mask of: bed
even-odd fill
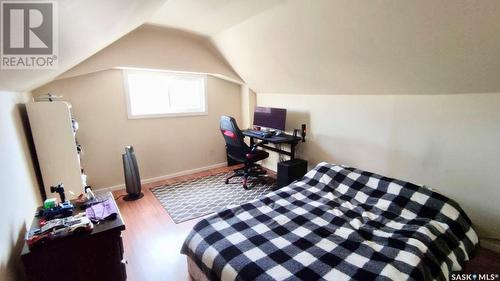
[[[181,253],[187,255],[190,275],[196,280],[448,280],[451,273],[459,271],[478,243],[478,239],[468,217],[456,202],[432,190],[403,181],[348,167],[324,163],[320,163],[300,180],[260,198],[238,206],[231,206],[197,223],[184,242]]]

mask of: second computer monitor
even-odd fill
[[[278,130],[283,131],[285,130],[286,114],[286,109],[279,108],[265,107],[256,107],[254,114],[254,120],[253,122],[254,126],[259,126]]]

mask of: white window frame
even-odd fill
[[[169,117],[198,116],[208,115],[207,87],[207,75],[202,73],[181,72],[171,71],[154,70],[144,69],[123,69],[123,75],[124,89],[126,98],[127,110],[128,119],[160,118]],[[146,72],[158,72],[167,74],[171,76],[179,76],[185,78],[202,78],[203,88],[203,98],[204,110],[200,111],[186,112],[178,112],[155,114],[133,114],[132,111],[130,93],[128,85],[128,74],[133,73],[143,73]]]

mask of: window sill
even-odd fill
[[[141,119],[156,118],[160,118],[179,117],[183,117],[200,116],[204,116],[208,115],[208,112],[184,112],[182,113],[173,113],[155,114],[135,115],[128,114],[128,119]]]

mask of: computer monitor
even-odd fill
[[[283,131],[285,130],[286,114],[286,109],[279,108],[265,107],[256,107],[254,113],[254,120],[253,122],[254,126],[259,126],[278,130]]]

